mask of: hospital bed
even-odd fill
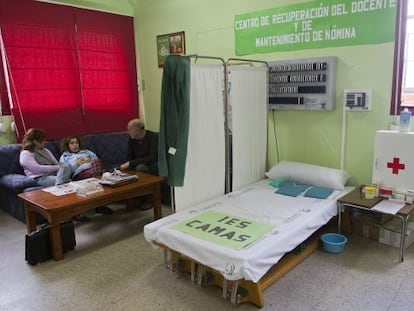
[[[283,163],[266,173],[267,178],[227,194],[171,215],[146,225],[143,230],[146,240],[155,246],[164,249],[166,265],[172,269],[190,272],[192,280],[200,285],[216,285],[223,288],[222,294],[224,298],[229,298],[232,303],[250,302],[260,307],[264,306],[263,291],[319,247],[319,239],[318,230],[329,222],[337,213],[336,200],[353,188],[344,186],[349,176],[343,171],[292,162]]]

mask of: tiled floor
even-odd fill
[[[251,304],[232,305],[221,297],[221,290],[214,287],[200,287],[190,282],[188,274],[175,273],[164,268],[162,251],[154,249],[145,241],[142,231],[144,225],[152,220],[152,210],[127,212],[119,205],[115,215],[108,216],[89,214],[94,217],[92,222],[76,224],[77,248],[66,254],[64,260],[59,262],[49,261],[32,267],[24,262],[24,245],[25,225],[0,210],[0,310],[14,311],[19,310],[143,310],[259,310]],[[414,310],[414,247],[407,248],[404,263],[398,263],[398,249],[348,235],[349,241],[343,253],[334,255],[319,250],[265,291],[265,310],[299,311],[306,310],[362,310],[366,311],[373,310]],[[163,212],[168,213],[169,208],[165,207]]]

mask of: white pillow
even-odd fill
[[[308,184],[321,187],[334,188],[332,189],[343,190],[346,183],[350,177],[348,173],[342,170],[297,162],[287,161],[281,161],[264,174],[271,179],[288,179],[300,183]]]

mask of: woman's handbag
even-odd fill
[[[25,258],[27,262],[31,265],[35,265],[40,262],[48,260],[52,258],[52,254],[50,238],[49,225],[36,231],[26,234],[25,243]],[[74,249],[76,244],[73,221],[69,221],[60,223],[60,227],[63,253]]]

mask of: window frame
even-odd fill
[[[414,0],[402,0],[398,1],[397,8],[396,29],[395,32],[394,55],[393,75],[392,86],[392,93],[390,109],[390,115],[399,115],[401,111],[407,108],[414,113],[414,101],[410,104],[405,104],[402,100],[402,94],[407,74],[405,70],[408,59],[406,56],[408,45],[406,45],[408,12],[408,1],[414,1]],[[414,16],[410,16],[410,19],[414,20]],[[413,98],[414,96],[414,87],[413,89]]]

